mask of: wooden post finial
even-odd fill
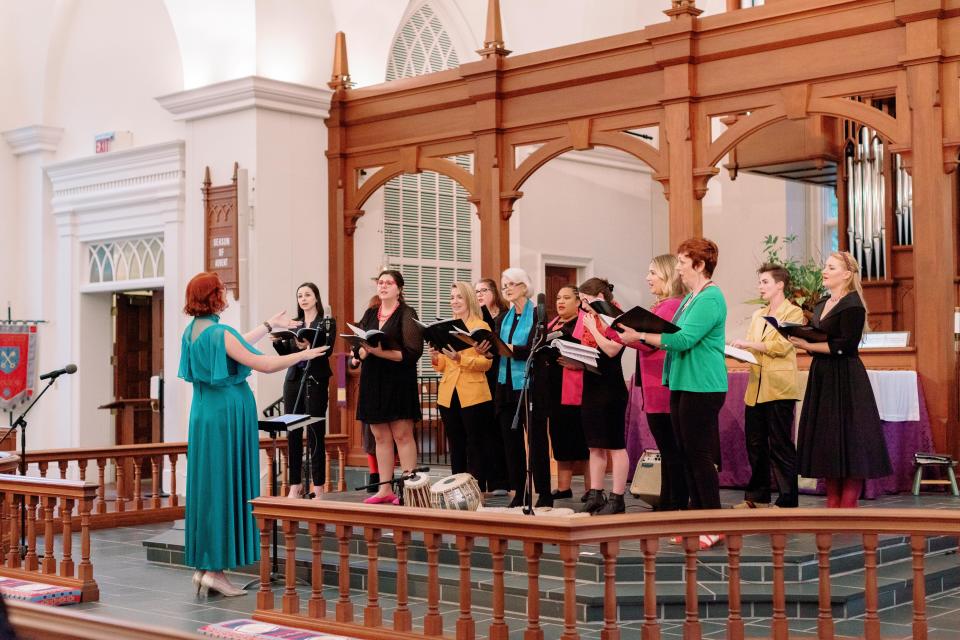
[[[494,55],[499,56],[507,56],[512,52],[506,49],[502,33],[502,24],[499,0],[488,0],[488,5],[486,29],[484,44],[483,48],[477,51],[482,57],[487,58]]]
[[[203,184],[204,186],[209,188],[211,186],[212,182],[211,178],[210,167],[206,166],[205,168]]]
[[[352,87],[353,83],[350,78],[348,63],[345,32],[337,31],[335,38],[335,49],[332,76],[328,86],[335,91],[341,89],[348,89]]]
[[[696,0],[672,0],[672,5],[670,9],[663,11],[673,20],[677,20],[683,15],[688,15],[692,17],[696,17],[703,13],[703,10],[696,7]]]

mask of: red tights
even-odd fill
[[[853,508],[858,506],[858,501],[865,481],[861,478],[826,478],[827,508]]]
[[[369,454],[368,453],[367,458],[369,471],[372,473],[378,473],[378,465],[377,460],[375,455]]]

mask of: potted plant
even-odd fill
[[[788,247],[797,240],[797,235],[790,235],[782,238],[774,235],[769,235],[764,239],[762,252],[765,262],[782,265],[790,275],[791,285],[790,290],[786,292],[786,297],[802,309],[809,319],[814,307],[824,295],[821,266],[811,258],[804,261],[786,257]],[[763,300],[758,298],[748,302],[760,304],[764,304]]]

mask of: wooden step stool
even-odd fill
[[[949,485],[952,495],[956,497],[960,497],[956,476],[953,469],[959,464],[949,456],[943,456],[944,460],[931,460],[919,458],[915,455],[914,468],[915,470],[912,493],[914,496],[918,496],[922,485]],[[927,480],[923,479],[924,468],[928,467],[945,469],[948,479]]]

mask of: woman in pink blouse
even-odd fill
[[[658,510],[679,510],[687,508],[688,492],[682,459],[671,422],[670,411],[670,391],[662,382],[665,352],[655,347],[637,342],[628,345],[637,349],[637,366],[633,384],[640,387],[644,410],[650,430],[653,435],[661,455],[661,486]],[[662,318],[671,321],[686,290],[675,270],[677,259],[675,255],[665,254],[654,257],[650,264],[646,278],[650,291],[658,299],[651,311]]]

